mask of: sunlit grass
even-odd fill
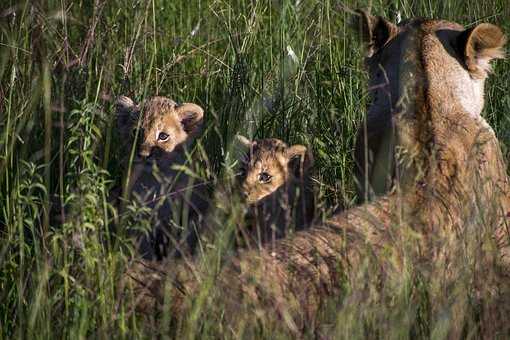
[[[140,226],[140,211],[131,205],[120,217],[108,199],[111,188],[121,185],[125,170],[115,123],[114,98],[122,94],[139,100],[159,94],[181,102],[196,102],[206,110],[204,135],[200,142],[211,166],[203,176],[214,182],[231,178],[235,152],[232,142],[237,133],[256,138],[273,137],[310,146],[315,157],[314,181],[317,185],[321,213],[327,217],[334,209],[352,206],[355,199],[352,152],[356,128],[365,110],[366,90],[360,45],[350,29],[350,13],[344,9],[372,6],[372,12],[394,18],[400,13],[403,18],[422,16],[452,20],[467,25],[482,21],[494,22],[510,33],[509,6],[505,0],[475,1],[452,0],[414,1],[373,1],[289,0],[237,1],[215,0],[80,1],[56,0],[37,5],[32,1],[3,1],[0,10],[0,338],[150,337],[165,333],[182,336],[236,337],[245,334],[253,336],[290,336],[274,325],[252,325],[248,314],[244,330],[221,328],[221,306],[209,306],[209,296],[220,295],[213,283],[223,257],[234,253],[228,239],[239,219],[226,197],[232,198],[228,191],[217,193],[218,208],[211,220],[214,227],[222,226],[213,247],[202,249],[200,292],[190,316],[155,315],[151,321],[140,317],[130,308],[133,297],[121,291],[120,278],[133,253],[128,230]],[[412,267],[380,293],[375,277],[358,275],[346,289],[346,302],[333,301],[322,317],[330,326],[324,332],[345,338],[430,336],[443,338],[449,323],[446,316],[431,320],[426,288]],[[510,75],[510,61],[499,61],[487,86],[485,117],[494,128],[504,148],[510,141]],[[368,286],[368,301],[358,305],[355,291]],[[466,318],[476,318],[476,306],[471,306],[465,295]],[[389,301],[382,306],[374,302],[382,296]],[[114,220],[123,222],[114,228]]]

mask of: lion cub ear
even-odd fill
[[[288,160],[289,167],[294,173],[296,177],[302,176],[306,170],[307,170],[312,166],[313,162],[312,158],[306,147],[302,145],[293,145],[287,149],[285,153]]]
[[[289,160],[299,157],[304,157],[307,151],[307,149],[305,146],[301,145],[293,145],[286,150],[286,156],[287,156]]]
[[[463,31],[458,38],[458,43],[463,54],[466,66],[468,70],[473,76],[481,78],[485,77],[491,70],[490,61],[494,59],[502,59],[505,55],[503,48],[507,41],[506,37],[500,28],[494,25],[486,23],[482,23],[472,28]]]
[[[195,104],[191,103],[184,103],[176,108],[177,114],[183,128],[185,132],[189,135],[196,134],[199,130],[202,124],[203,120],[204,110],[199,106]]]
[[[255,143],[244,136],[237,134],[235,137],[236,140],[244,147],[248,149]]]
[[[116,104],[117,125],[119,129],[122,133],[129,134],[139,116],[140,111],[139,106],[135,104],[131,98],[124,96],[120,96],[116,101],[115,106]]]
[[[236,156],[240,160],[241,164],[247,164],[251,157],[251,153],[253,152],[253,148],[258,142],[250,140],[246,137],[236,133],[235,137],[235,141],[233,145],[233,151]]]
[[[399,29],[396,25],[379,16],[372,16],[365,10],[357,10],[354,19],[354,26],[361,36],[362,40],[367,46],[366,56],[370,57],[376,53],[391,39],[398,34]]]

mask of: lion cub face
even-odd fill
[[[238,139],[244,146],[248,148],[247,157],[243,162],[241,178],[242,183],[241,186],[243,194],[249,204],[257,202],[274,192],[303,172],[304,165],[307,151],[306,147],[302,145],[289,146],[280,140],[276,139],[267,139],[251,141],[239,136]]]
[[[152,98],[140,106],[135,104],[129,97],[121,96],[117,101],[118,125],[125,137],[136,127],[139,119],[141,128],[139,136],[140,144],[137,149],[137,156],[141,159],[158,159],[170,154],[179,146],[184,144],[192,139],[197,133],[201,125],[203,117],[203,109],[198,105],[191,103],[186,103],[179,105],[171,99],[163,97],[156,97]]]

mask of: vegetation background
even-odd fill
[[[195,102],[205,109],[206,130],[202,142],[216,178],[226,166],[233,137],[237,132],[254,138],[274,137],[311,146],[315,159],[314,179],[319,189],[319,205],[325,216],[335,209],[349,207],[355,202],[352,152],[356,130],[363,116],[367,91],[361,43],[350,27],[351,9],[371,7],[372,12],[393,19],[419,16],[457,21],[467,26],[482,22],[496,23],[510,34],[510,7],[507,0],[382,0],[376,1],[290,0],[93,0],[3,1],[0,5],[0,338],[154,337],[159,335],[227,337],[266,336],[282,331],[260,325],[258,334],[223,328],[207,312],[207,303],[198,304],[188,323],[170,323],[164,314],[148,320],[132,312],[129,297],[121,298],[119,279],[130,257],[129,241],[123,232],[111,233],[111,215],[115,213],[107,198],[112,187],[120,185],[123,174],[113,103],[116,96],[123,94],[139,100],[159,94],[181,102]],[[445,325],[421,318],[404,288],[384,305],[350,305],[337,302],[326,317],[335,337],[363,337],[376,334],[382,337],[423,335],[442,338]],[[487,87],[484,115],[498,135],[505,152],[510,140],[510,62],[498,61]],[[471,312],[476,321],[476,307]]]

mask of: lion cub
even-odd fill
[[[313,188],[309,172],[312,165],[312,158],[306,147],[302,145],[289,146],[280,140],[276,139],[265,139],[251,141],[239,135],[238,139],[247,149],[246,157],[242,161],[240,180],[240,190],[248,205],[247,222],[247,227],[240,230],[240,234],[247,243],[261,244],[285,236],[291,229],[298,230],[307,227],[311,222],[314,216],[315,204]]]
[[[149,230],[135,232],[138,250],[145,259],[161,259],[171,253],[178,254],[184,248],[188,249],[194,234],[208,207],[208,189],[204,182],[181,170],[185,168],[196,166],[190,145],[199,132],[203,121],[203,110],[200,106],[190,103],[178,104],[172,100],[164,97],[153,97],[141,105],[135,104],[129,97],[121,96],[117,101],[117,115],[118,127],[123,133],[124,142],[133,140],[130,133],[137,137],[136,154],[127,185],[127,195],[135,204],[149,212]]]

